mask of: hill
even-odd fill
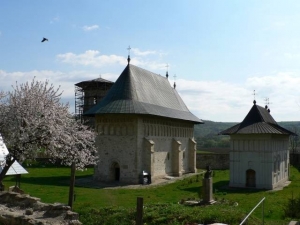
[[[204,120],[204,124],[201,124],[195,125],[194,134],[195,138],[197,142],[197,148],[198,150],[202,148],[228,148],[230,147],[229,140],[229,136],[225,135],[218,135],[218,133],[238,123],[236,122],[217,122],[206,120]],[[281,122],[278,122],[279,125],[295,133],[300,134],[300,121],[285,121]]]

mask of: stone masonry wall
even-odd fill
[[[229,169],[229,154],[205,154],[197,153],[196,158],[196,167],[199,169],[205,169],[208,164],[210,166],[212,170],[216,169],[217,170],[222,170]]]

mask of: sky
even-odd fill
[[[268,105],[275,121],[300,121],[300,0],[279,1],[275,0],[253,0],[249,1],[231,0],[206,0],[153,0],[149,1],[127,0],[100,1],[96,0],[62,0],[40,1],[2,0],[0,4],[0,91],[11,91],[14,85],[30,81],[34,78],[41,81],[47,80],[62,91],[62,102],[70,104],[70,112],[74,112],[75,93],[74,84],[100,77],[114,82],[127,65],[128,47],[130,46],[131,64],[164,76],[168,69],[170,85],[176,82],[176,89],[191,112],[201,119],[222,122],[241,122],[252,107],[254,98],[259,106]],[[50,41],[40,42],[44,36]]]

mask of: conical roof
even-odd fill
[[[115,83],[108,92],[106,96],[95,106],[85,113],[84,115],[91,116],[98,114],[139,114],[152,115],[190,121],[197,123],[202,123],[204,122],[190,112],[177,92],[174,88],[172,88],[167,78],[130,64],[128,64]]]
[[[296,134],[278,125],[271,115],[269,110],[268,110],[266,106],[265,108],[258,105],[256,105],[256,101],[254,101],[254,104],[245,118],[242,122],[227,129],[219,133],[220,134],[224,135],[239,134],[279,134],[296,135]]]

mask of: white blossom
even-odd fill
[[[74,161],[77,169],[84,169],[85,165],[96,164],[95,133],[85,126],[76,121],[73,116],[69,113],[68,104],[61,104],[60,99],[61,93],[59,88],[55,89],[54,86],[47,81],[43,82],[37,81],[34,78],[33,81],[22,84],[13,86],[13,91],[6,93],[0,92],[0,131],[12,158],[21,162],[26,159],[34,159],[39,151],[43,151],[54,160],[59,159],[65,165],[70,165]]]

